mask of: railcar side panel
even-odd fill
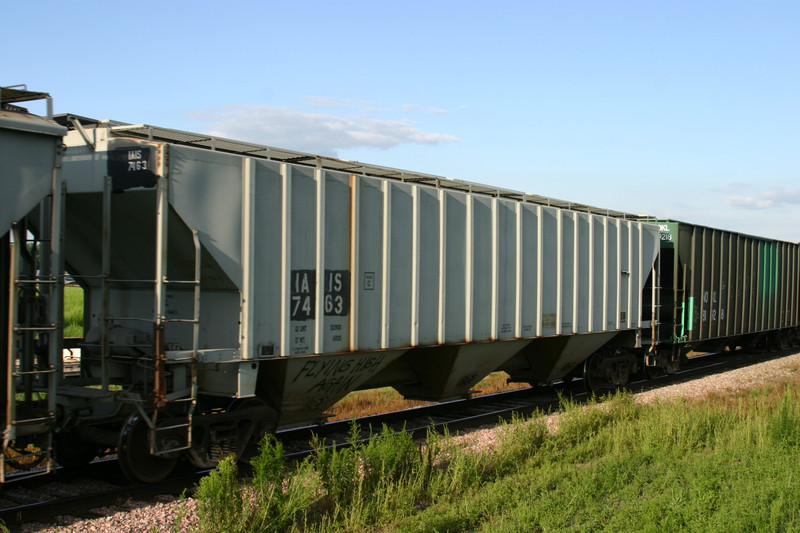
[[[583,334],[591,332],[591,307],[592,303],[591,282],[591,236],[590,232],[591,226],[591,215],[584,213],[578,213],[576,217],[576,232],[577,236],[576,243],[576,260],[574,266],[574,281],[577,287],[577,296],[574,309],[575,323],[574,333]]]
[[[687,347],[707,351],[759,341],[758,336],[767,332],[797,327],[797,276],[796,259],[800,245],[796,243],[781,242],[684,223],[668,221],[661,222],[662,248],[668,250],[675,248],[678,252],[669,268],[675,273],[668,278],[672,286],[664,286],[662,302],[675,301],[676,310],[683,309],[672,316],[665,314],[666,320],[662,328],[662,342],[684,342],[679,334],[672,339],[665,336],[666,331],[685,331]],[[680,273],[685,272],[687,289],[684,294]]]
[[[441,248],[444,241],[441,211],[442,202],[440,192],[434,189],[420,187],[415,189],[418,212],[414,233],[417,243],[415,247],[416,257],[414,274],[417,280],[416,300],[414,305],[415,317],[412,344],[424,346],[438,344],[440,340],[440,326],[442,322],[440,315],[441,288],[443,284],[441,264],[444,260]]]

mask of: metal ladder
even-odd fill
[[[673,294],[673,329],[671,342],[676,344],[686,342],[687,338],[685,329],[686,315],[685,317],[686,309],[685,295],[686,293],[686,272],[687,266],[684,262],[682,276],[683,282],[681,287],[676,287]]]
[[[194,280],[171,280],[166,277],[168,256],[167,251],[168,184],[166,179],[160,177],[157,184],[156,215],[156,269],[155,278],[148,281],[153,284],[155,299],[153,317],[135,317],[109,316],[110,285],[123,282],[133,282],[140,283],[147,280],[131,280],[111,279],[111,237],[112,180],[107,176],[103,196],[103,252],[101,277],[103,296],[101,347],[102,361],[102,390],[109,391],[108,359],[110,355],[109,331],[112,323],[130,321],[146,322],[152,324],[154,335],[152,344],[124,347],[137,347],[152,352],[153,362],[152,398],[117,393],[118,398],[134,405],[139,416],[148,427],[150,450],[152,455],[161,456],[191,448],[192,417],[197,401],[197,356],[199,344],[199,324],[201,248],[197,232],[193,231],[195,254]],[[192,318],[167,318],[166,305],[166,292],[169,286],[194,286]],[[164,332],[169,323],[192,323],[192,346],[190,350],[176,350],[171,354],[167,354]],[[177,406],[181,415],[177,417],[170,409]]]
[[[52,428],[55,422],[56,402],[56,390],[62,364],[60,351],[62,331],[61,306],[63,295],[63,276],[59,268],[60,240],[27,240],[24,225],[14,224],[12,230],[14,242],[9,244],[9,290],[8,341],[6,363],[6,394],[5,425],[3,435],[3,449],[0,455],[0,482],[8,482],[9,466],[16,470],[15,480],[51,472],[53,452]],[[44,231],[60,236],[60,208],[56,206],[52,228],[43,225]],[[47,336],[47,358],[38,360],[35,350],[35,342]],[[48,305],[46,315],[39,317],[34,316],[36,301],[47,294]],[[29,243],[33,243],[32,263],[28,269],[23,268],[23,251]],[[60,206],[61,196],[58,192],[52,197],[53,205]],[[20,437],[27,437],[25,448],[20,450],[17,443]],[[48,258],[44,263],[37,262],[37,253],[41,259]],[[45,243],[50,249],[41,250]],[[42,464],[43,468],[31,469]],[[46,270],[37,272],[37,267]],[[27,302],[21,305],[23,298]]]
[[[161,456],[192,448],[192,418],[197,402],[197,363],[198,359],[201,285],[201,247],[197,230],[192,230],[194,250],[194,280],[171,280],[166,277],[168,258],[167,247],[168,189],[166,179],[159,178],[157,188],[155,311],[154,322],[155,340],[154,409],[152,418],[148,422],[150,429],[150,450],[153,455]],[[171,286],[193,286],[192,318],[166,318],[167,289]],[[167,325],[172,323],[189,323],[192,327],[192,345],[190,350],[174,350],[168,355],[165,343],[165,332]],[[158,425],[159,416],[165,413],[169,418],[165,425]],[[173,376],[169,387],[168,373]],[[175,411],[181,414],[176,417]]]

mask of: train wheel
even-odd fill
[[[587,360],[583,362],[583,385],[589,394],[598,393],[601,387],[601,383],[606,387],[608,381],[604,380],[597,367],[597,360],[599,358],[595,355],[591,355]]]
[[[149,433],[147,424],[138,413],[134,413],[128,419],[120,434],[118,450],[118,458],[121,469],[127,478],[134,482],[154,483],[162,480],[171,473],[178,461],[177,455],[165,457],[151,455],[150,450]]]

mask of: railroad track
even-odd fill
[[[553,412],[559,408],[562,396],[567,396],[578,402],[586,402],[593,396],[586,392],[582,380],[578,379],[569,382],[560,382],[551,387],[533,387],[478,396],[469,399],[457,400],[388,413],[359,418],[354,421],[360,429],[359,441],[369,440],[372,433],[379,433],[384,425],[395,431],[407,430],[416,438],[424,438],[431,429],[441,432],[445,429],[450,431],[473,428],[496,423],[501,420],[509,420],[515,413],[525,415],[535,412]],[[633,379],[626,388],[634,392],[642,392],[725,371],[763,362],[795,353],[795,350],[786,350],[770,356],[761,355],[757,358],[742,352],[715,354],[693,357],[684,368],[675,374],[665,375],[652,379]],[[314,435],[331,445],[346,446],[350,444],[353,420],[340,420],[322,425],[310,426],[278,432],[278,436],[287,451],[286,456],[293,458],[302,458],[313,452],[308,443]]]
[[[508,420],[515,413],[551,412],[558,409],[561,395],[570,397],[573,401],[584,402],[590,398],[580,380],[549,387],[536,387],[486,395],[350,420],[344,420],[278,432],[277,436],[285,446],[287,459],[300,459],[312,453],[309,442],[314,434],[329,445],[346,446],[352,441],[351,428],[354,421],[360,429],[358,440],[366,440],[386,426],[396,431],[407,430],[416,438],[424,438],[431,428],[441,432],[446,429],[451,432],[495,424],[501,419]],[[148,500],[164,494],[177,495],[193,488],[208,471],[188,471],[179,473],[156,485],[123,483],[115,459],[94,462],[78,474],[59,470],[53,476],[39,477],[5,485],[0,493],[0,520],[11,527],[34,520],[38,521],[60,515],[70,515],[85,518],[97,518],[90,510],[113,505],[131,499]],[[797,350],[785,350],[765,356],[761,354],[757,357],[741,353],[720,355],[716,354],[692,359],[680,372],[650,380],[635,380],[627,387],[634,392],[642,392],[794,354]]]
[[[13,527],[26,522],[39,521],[61,515],[67,515],[85,518],[95,518],[99,516],[91,510],[115,505],[130,499],[149,500],[157,496],[168,494],[177,495],[192,487],[210,471],[195,471],[178,473],[156,485],[120,481],[121,475],[115,458],[93,462],[80,472],[67,472],[59,469],[51,476],[28,479],[20,482],[5,485],[0,495],[0,518],[6,526]]]

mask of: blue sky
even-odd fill
[[[7,22],[0,36],[0,85],[23,84],[53,94],[55,111],[196,131],[462,179],[619,210],[672,218],[774,238],[800,241],[800,23],[800,1],[586,1],[470,2],[466,1],[188,2],[38,2],[36,9],[4,10]]]

